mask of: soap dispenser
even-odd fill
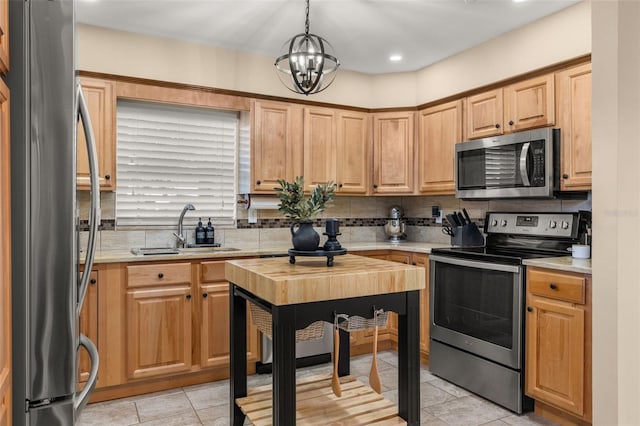
[[[209,218],[206,229],[206,235],[205,240],[206,244],[214,244],[214,228],[212,224],[211,219]]]
[[[201,218],[200,217],[195,230],[195,239],[196,245],[201,245],[205,243],[206,239],[206,233],[202,223]]]

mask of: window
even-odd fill
[[[185,223],[194,223],[201,216],[204,222],[210,217],[214,225],[234,225],[236,217],[236,178],[238,134],[238,113],[208,109],[126,100],[119,100],[117,104],[117,160],[116,221],[118,225],[175,225],[185,204],[192,203],[197,208],[185,219]]]

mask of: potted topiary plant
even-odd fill
[[[308,251],[314,251],[318,249],[320,238],[319,234],[313,229],[313,219],[323,212],[327,203],[334,198],[336,185],[332,182],[318,185],[314,188],[309,197],[305,197],[304,192],[304,177],[295,177],[293,182],[289,183],[281,179],[277,181],[280,186],[275,188],[278,197],[280,201],[279,209],[284,215],[292,220],[291,229],[293,247],[295,250]]]

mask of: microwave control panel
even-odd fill
[[[571,213],[538,213],[534,214],[524,213],[509,213],[491,212],[488,216],[488,220],[486,226],[487,233],[492,234],[532,235],[544,237],[562,237],[571,238],[577,223],[577,219],[575,215]]]

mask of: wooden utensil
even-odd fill
[[[333,392],[337,397],[341,397],[341,387],[338,375],[338,370],[339,348],[339,330],[336,324],[334,327],[334,343],[333,364],[332,387]]]
[[[373,356],[371,368],[369,376],[369,381],[371,388],[379,394],[381,394],[381,383],[377,363],[377,353],[378,331],[378,321],[377,319],[378,315],[376,310],[374,317],[375,323],[374,333],[373,350]]]

